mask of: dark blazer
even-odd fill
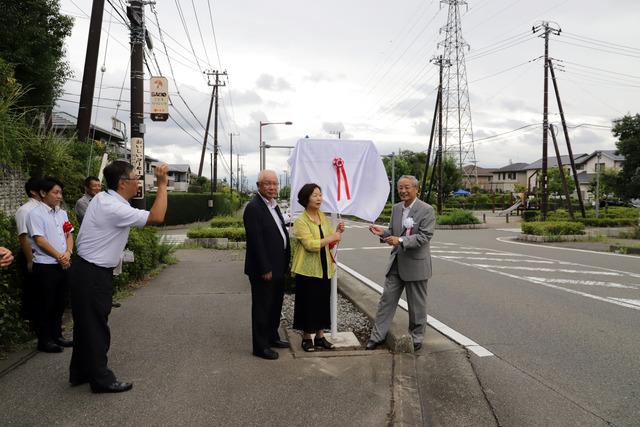
[[[277,211],[284,230],[287,244],[285,250],[281,234],[266,204],[259,194],[254,197],[245,208],[243,218],[246,234],[246,245],[245,274],[251,277],[257,277],[271,271],[273,276],[273,280],[283,279],[289,267],[291,251],[288,232],[279,209]]]

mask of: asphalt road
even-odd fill
[[[533,425],[605,425],[636,426],[640,423],[640,261],[637,257],[572,250],[511,242],[514,231],[489,229],[459,231],[437,230],[432,243],[434,275],[429,284],[428,312],[431,316],[484,348],[486,352],[470,352],[470,360],[500,425],[526,426]],[[383,284],[389,248],[379,243],[362,224],[348,223],[348,229],[340,246],[339,261],[379,284]],[[477,354],[493,354],[481,358]]]

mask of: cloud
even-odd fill
[[[263,101],[259,94],[253,90],[239,91],[231,90],[230,94],[233,101],[234,105],[240,106],[251,105],[257,105],[262,104]]]
[[[424,121],[414,122],[413,126],[417,134],[421,136],[426,136],[430,135],[431,129],[431,123],[429,122]]]
[[[328,133],[337,132],[344,132],[345,128],[343,123],[341,122],[324,122],[322,125],[322,129],[326,132]]]
[[[330,75],[330,74],[320,71],[314,71],[304,77],[304,81],[305,80],[311,81],[315,83],[328,82],[333,82],[345,79],[346,75],[341,73],[341,74]]]
[[[261,74],[256,81],[256,86],[260,89],[272,91],[282,91],[293,90],[292,85],[287,81],[281,77],[277,78],[269,74]]]
[[[399,102],[392,107],[391,112],[397,116],[402,117],[415,118],[419,117],[423,117],[428,111],[427,98],[420,99],[412,98],[408,98]]]

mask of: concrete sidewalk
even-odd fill
[[[179,263],[169,267],[112,312],[110,319],[112,338],[109,364],[120,380],[134,381],[133,391],[112,395],[93,395],[87,385],[71,388],[67,382],[70,351],[59,354],[36,353],[0,377],[0,410],[2,425],[157,425],[294,426],[320,425],[333,426],[495,425],[465,351],[432,329],[428,329],[424,348],[417,354],[392,353],[387,350],[332,352],[331,357],[313,356],[288,349],[279,351],[281,357],[276,361],[261,360],[251,355],[250,290],[248,281],[242,272],[244,251],[178,250]],[[361,306],[376,304],[376,296],[366,291],[355,291]],[[406,313],[398,309],[395,331],[406,328]]]
[[[134,382],[133,391],[112,395],[93,395],[87,385],[71,388],[67,382],[70,350],[58,355],[39,353],[0,377],[0,412],[3,425],[222,425],[226,426],[277,425],[340,425],[383,426],[402,418],[393,414],[405,412],[401,399],[394,399],[394,355],[386,351],[361,352],[360,356],[296,358],[290,350],[280,350],[280,360],[268,361],[251,356],[250,307],[251,303],[249,283],[243,273],[243,252],[202,250],[180,250],[177,254],[181,262],[168,268],[113,311],[110,319],[112,338],[109,365],[120,379]],[[421,420],[412,419],[411,424],[420,424]]]

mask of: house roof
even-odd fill
[[[583,185],[588,184],[593,181],[597,177],[597,173],[588,173],[585,171],[581,171],[583,172],[578,173],[578,181],[580,185]]]
[[[587,153],[582,153],[578,154],[574,154],[573,158],[576,165],[582,164],[588,160],[589,156]],[[542,159],[538,159],[538,160],[526,166],[525,170],[533,170],[542,169]],[[557,160],[555,156],[551,157],[547,157],[547,167],[557,167],[558,165]],[[561,160],[563,165],[570,165],[570,159],[568,155],[562,155]]]
[[[475,176],[476,174],[476,169],[477,171],[477,176],[492,176],[493,174],[494,169],[479,167],[472,165],[467,165],[463,166],[463,172],[465,176]]]
[[[597,156],[598,153],[601,153],[602,156],[607,157],[610,159],[614,161],[624,161],[625,157],[619,154],[616,154],[617,150],[596,150],[587,157],[587,159],[590,159]]]
[[[495,170],[494,169],[494,173],[513,172],[523,171],[527,170],[528,163],[520,162],[518,163],[513,163]]]
[[[69,113],[60,111],[54,111],[52,114],[52,128],[55,130],[60,130],[64,131],[69,130],[75,130],[77,123],[77,118]],[[94,131],[104,137],[110,138],[112,142],[119,143],[123,142],[122,135],[109,131],[99,126],[94,125],[90,125],[89,130],[90,136]]]
[[[187,173],[191,172],[190,169],[190,165],[186,164],[168,164],[169,173],[170,172],[174,172]]]

